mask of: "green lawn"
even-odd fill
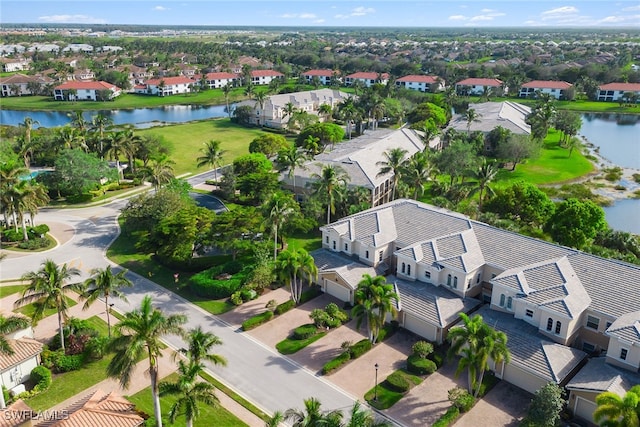
[[[7,296],[24,290],[26,285],[11,285],[9,286],[0,286],[0,298],[3,298]]]
[[[385,380],[377,385],[377,400],[376,397],[376,388],[375,386],[365,394],[365,400],[373,407],[380,410],[386,409],[392,406],[400,400],[406,393],[402,393],[389,389]],[[414,375],[402,369],[398,370],[415,386],[420,384],[424,379],[419,376]]]
[[[204,172],[209,167],[197,168],[197,157],[201,155],[200,149],[204,147],[205,143],[211,140],[221,140],[221,148],[226,151],[222,164],[229,164],[237,157],[248,153],[249,143],[263,132],[258,128],[244,127],[231,123],[229,119],[216,119],[189,123],[165,126],[135,131],[141,135],[155,135],[160,136],[168,142],[171,150],[171,158],[176,163],[174,172],[177,176],[186,173]]]
[[[31,318],[36,310],[36,307],[39,302],[34,302],[21,307],[16,310],[14,310]],[[43,318],[50,316],[57,313],[56,308],[46,308],[43,314]],[[77,304],[73,299],[66,296],[65,297],[69,308]]]
[[[200,404],[200,417],[193,422],[195,427],[223,426],[227,427],[244,426],[248,425],[221,406],[215,407],[203,404]],[[155,421],[150,388],[148,387],[133,395],[126,398],[135,404],[137,409],[144,412],[150,416],[146,423],[147,426],[155,426]],[[163,424],[170,425],[168,414],[172,404],[176,401],[176,397],[172,396],[165,396],[160,398],[163,417]],[[176,425],[184,425],[186,421],[183,414],[176,419]],[[174,373],[162,380],[172,382],[177,380],[178,376]]]
[[[304,234],[297,234],[286,238],[286,242],[289,249],[296,249],[300,248],[304,249],[308,252],[321,248],[322,246],[321,236],[318,230],[313,230],[308,233]]]
[[[325,331],[321,331],[310,337],[309,338],[300,340],[296,339],[288,338],[276,344],[276,349],[282,354],[287,355],[295,353],[300,350],[323,337],[328,333]]]
[[[86,322],[93,328],[98,331],[101,336],[108,336],[108,326],[106,321],[96,315],[86,319]],[[111,315],[111,322],[112,326],[117,323],[118,319]],[[100,303],[100,300],[95,303]]]

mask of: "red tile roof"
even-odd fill
[[[389,74],[388,73],[384,73],[380,74],[375,72],[358,72],[347,76],[347,78],[356,79],[378,79],[378,75],[379,76],[384,80],[389,78]]]
[[[208,80],[216,80],[235,79],[239,77],[236,74],[223,72],[213,72],[211,73],[207,73],[204,77]]]
[[[271,70],[255,70],[251,71],[251,76],[254,77],[269,77],[267,76],[276,77],[284,77],[284,74],[281,73],[277,71]]]
[[[615,82],[599,86],[599,90],[608,90],[628,92],[636,92],[640,91],[640,83],[620,83]]]
[[[312,69],[314,70],[310,70],[303,73],[304,76],[317,76],[332,77],[334,73],[334,71],[326,69]]]
[[[395,80],[398,82],[410,82],[427,83],[432,84],[436,83],[438,78],[437,76],[417,75],[408,75]]]
[[[503,82],[497,79],[481,78],[468,78],[457,83],[456,85],[467,86],[480,86],[497,87],[501,86]]]
[[[22,84],[31,82],[46,83],[52,82],[53,80],[47,77],[37,76],[31,76],[19,73],[18,73],[5,77],[0,77],[0,84]]]
[[[0,411],[0,427],[23,427],[29,425],[31,425],[29,419],[29,414],[33,414],[32,408],[27,405],[22,399],[19,399],[4,409]]]
[[[531,88],[552,89],[569,89],[573,85],[564,81],[545,81],[535,80],[526,83],[521,86],[523,88]]]
[[[144,420],[135,410],[135,405],[114,392],[107,394],[100,390],[96,390],[88,399],[81,408],[69,414],[68,418],[51,424],[52,427],[85,427],[89,426],[112,427],[136,427],[143,424]]]
[[[151,85],[156,86],[160,85],[160,82],[164,82],[164,86],[171,86],[181,84],[190,84],[194,83],[194,80],[183,76],[178,76],[176,77],[168,77],[152,79],[145,81],[146,85]]]
[[[43,344],[35,340],[28,338],[21,338],[17,340],[7,339],[7,341],[15,353],[12,355],[3,355],[0,359],[0,372],[3,372],[32,358],[42,352]]]
[[[115,91],[120,90],[118,87],[107,82],[101,81],[68,81],[54,88],[57,90],[67,90],[71,89],[82,90],[111,90]]]

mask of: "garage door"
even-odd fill
[[[416,317],[409,314],[405,313],[404,318],[404,322],[403,327],[408,330],[417,334],[427,339],[427,340],[435,342],[436,340],[436,331],[434,326],[430,325]]]
[[[596,408],[597,407],[595,403],[582,398],[578,395],[576,398],[575,411],[574,409],[575,416],[579,417],[587,421],[593,422],[593,414]]]
[[[333,296],[343,301],[350,301],[350,291],[344,287],[332,281],[327,280],[325,281],[326,285],[325,292],[328,294]]]
[[[525,371],[520,369],[512,364],[507,364],[504,369],[503,379],[508,382],[531,393],[534,393],[546,383],[544,380]]]

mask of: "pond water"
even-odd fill
[[[110,118],[115,125],[131,124],[138,128],[145,128],[164,123],[178,123],[222,117],[227,117],[226,106],[204,106],[177,105],[161,107],[119,110],[97,110],[84,112],[83,116],[87,121],[91,121],[92,117],[100,113]],[[71,122],[68,112],[54,111],[30,111],[0,110],[0,123],[4,125],[18,126],[27,116],[40,123],[36,126],[49,127],[63,126]]]

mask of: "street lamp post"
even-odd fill
[[[378,378],[378,370],[379,366],[377,362],[374,366],[375,368],[375,378],[374,397],[374,401],[377,401],[377,396]]]

